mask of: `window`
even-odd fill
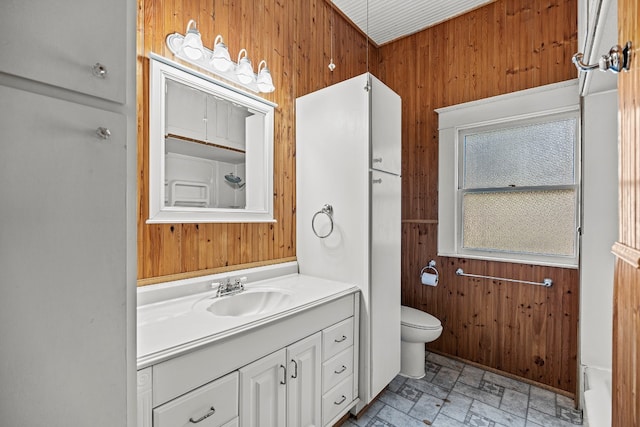
[[[439,228],[438,243],[439,255],[499,260],[549,265],[577,266],[578,258],[579,154],[579,111],[576,105],[564,105],[559,108],[557,104],[573,99],[566,86],[538,89],[440,110],[440,163]],[[525,111],[532,106],[526,99],[532,96],[541,102],[535,111]],[[453,110],[455,118],[445,117]],[[510,113],[509,117],[502,116],[506,112]]]

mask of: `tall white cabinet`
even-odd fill
[[[0,5],[0,150],[0,299],[0,424],[15,426],[134,426],[135,380],[135,144],[135,1],[123,0],[112,2],[62,0],[57,2],[8,0]]]
[[[296,102],[297,254],[301,274],[354,283],[360,287],[362,297],[360,327],[360,370],[359,374],[361,406],[370,402],[400,371],[400,304],[401,200],[401,98],[371,74],[364,74],[298,98]],[[325,205],[333,207],[332,215],[322,211]]]

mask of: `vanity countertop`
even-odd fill
[[[142,290],[146,295],[138,300],[145,302],[137,307],[137,368],[141,369],[193,350],[227,337],[253,329],[356,292],[360,289],[355,285],[298,274],[289,274],[247,284],[245,292],[272,290],[288,294],[288,304],[279,310],[238,316],[218,316],[211,313],[206,309],[215,299],[216,290],[210,287],[210,279],[204,287],[205,291],[159,301],[147,297],[155,291],[149,288]]]

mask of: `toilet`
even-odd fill
[[[425,312],[406,306],[401,306],[401,368],[400,375],[413,378],[421,378],[425,376],[425,343],[436,340],[442,334],[442,326],[440,321],[435,317]]]

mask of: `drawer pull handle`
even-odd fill
[[[285,385],[286,383],[286,368],[285,366],[281,364],[280,367],[283,371],[283,378],[280,382],[281,385]]]
[[[335,343],[339,343],[344,341],[348,338],[344,335],[343,334],[341,338],[334,339]]]
[[[190,422],[195,424],[200,422],[211,416],[216,412],[214,407],[212,405],[209,412],[200,418],[196,420],[195,420],[192,418],[189,419]]]
[[[292,359],[291,361],[294,365],[294,372],[292,376],[290,377],[294,379],[298,377],[298,365],[296,360]]]
[[[340,374],[344,372],[345,370],[346,372],[347,367],[345,365],[341,365],[343,366],[338,370],[335,370],[334,373],[336,374]]]
[[[346,396],[344,395],[342,395],[340,400],[339,401],[335,401],[334,404],[336,405],[340,405],[346,400]]]

